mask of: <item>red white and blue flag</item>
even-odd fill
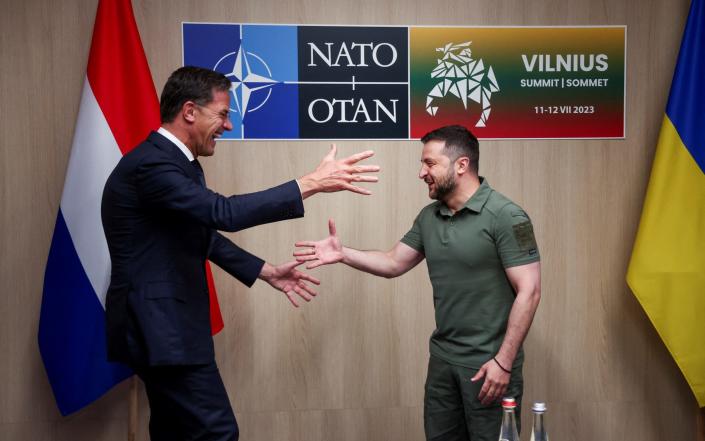
[[[88,64],[64,187],[46,268],[38,338],[40,351],[60,412],[64,415],[77,411],[98,398],[113,386],[133,374],[125,365],[107,362],[105,327],[105,298],[110,280],[110,258],[100,216],[101,197],[105,182],[120,158],[140,142],[160,124],[158,100],[135,21],[130,0],[99,0]],[[223,327],[209,268],[207,268],[211,298],[211,313],[213,334]]]

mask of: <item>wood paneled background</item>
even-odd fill
[[[533,218],[543,261],[543,298],[526,344],[525,403],[540,399],[549,402],[548,425],[553,439],[581,441],[606,440],[645,441],[695,439],[696,404],[681,375],[625,283],[625,274],[689,1],[644,0],[429,1],[421,0],[241,0],[235,1],[133,0],[134,10],[157,90],[161,89],[169,73],[181,64],[181,21],[418,25],[628,25],[626,140],[482,141],[480,170],[493,186],[525,207]],[[217,269],[216,276],[226,327],[216,338],[218,362],[241,426],[242,440],[421,440],[423,386],[433,321],[431,290],[424,263],[408,274],[393,280],[380,279],[339,266],[314,271],[323,281],[319,298],[299,309],[292,309],[285,298],[260,282],[248,290]],[[57,412],[38,352],[36,338],[44,268],[61,193],[86,65],[97,0],[2,0],[0,20],[0,352],[0,440],[65,441],[126,440],[128,383],[122,384],[85,410],[64,419]],[[425,188],[417,177],[421,144],[414,142],[340,142],[341,155],[372,147],[383,170],[370,198],[349,194],[319,195],[306,201],[306,218],[235,233],[236,242],[274,263],[289,259],[295,241],[325,236],[327,218],[335,217],[343,242],[358,248],[389,248],[407,231],[419,209],[428,203]],[[246,192],[272,186],[311,170],[328,149],[326,142],[219,142],[215,159],[204,160],[209,185],[221,193]],[[146,439],[147,406],[141,389],[138,440]],[[529,405],[524,406],[524,428],[530,427]]]

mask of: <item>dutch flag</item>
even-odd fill
[[[158,101],[129,0],[99,0],[88,64],[64,187],[46,268],[38,338],[40,351],[60,412],[65,415],[75,412],[98,398],[113,386],[132,375],[128,368],[120,364],[107,362],[106,356],[105,315],[105,298],[110,279],[110,259],[100,217],[101,196],[107,178],[121,157],[145,138],[150,130],[158,129],[160,121]],[[222,324],[209,271],[213,333],[222,329]]]

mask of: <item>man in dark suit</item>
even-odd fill
[[[131,366],[144,382],[151,409],[150,434],[152,440],[238,440],[238,427],[215,361],[211,334],[205,262],[209,259],[249,287],[259,278],[281,291],[297,307],[297,296],[308,302],[316,293],[310,284],[319,284],[318,280],[295,269],[296,262],[273,266],[241,249],[216,230],[236,231],[257,225],[304,216],[303,199],[316,193],[346,190],[366,194],[370,193],[353,182],[375,182],[377,178],[361,174],[380,170],[377,166],[361,166],[356,163],[373,155],[370,151],[336,161],[334,147],[313,172],[299,179],[256,193],[226,197],[207,189],[198,156],[213,156],[217,138],[232,127],[229,117],[231,82],[221,74],[203,68],[183,67],[172,73],[163,90],[160,102],[162,127],[121,159],[107,181],[102,198],[102,219],[112,262],[111,280],[106,299],[108,358]]]

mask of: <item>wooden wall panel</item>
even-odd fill
[[[486,141],[481,144],[481,173],[497,188],[525,207],[534,221],[543,261],[543,299],[526,344],[525,401],[546,400],[549,406],[548,423],[553,438],[585,441],[597,439],[632,440],[695,439],[695,403],[684,380],[625,283],[624,276],[636,228],[679,42],[689,2],[553,0],[522,2],[360,0],[239,1],[133,0],[136,18],[158,91],[171,71],[181,64],[181,21],[353,24],[499,25],[628,25],[627,140]],[[215,272],[226,328],[215,338],[219,365],[246,440],[422,440],[422,402],[430,333],[434,327],[430,286],[424,262],[405,276],[390,281],[357,273],[346,267],[327,267],[313,271],[324,282],[315,301],[293,310],[282,296],[259,281],[249,290],[220,271]],[[28,0],[24,2],[3,1],[0,22],[0,196],[0,354],[0,440],[117,440],[126,438],[128,384],[122,384],[92,406],[65,419],[56,410],[35,343],[43,273],[65,173],[97,0],[48,1]],[[263,226],[231,235],[237,243],[274,263],[289,260],[295,240],[323,237],[328,217],[335,217],[343,242],[358,248],[389,248],[407,231],[419,209],[429,202],[418,174],[420,144],[415,142],[347,142],[339,143],[341,156],[372,147],[383,170],[370,198],[348,194],[318,195],[306,201],[306,218]],[[219,142],[216,157],[203,161],[209,185],[221,193],[248,192],[274,185],[312,170],[329,147],[326,142]],[[147,401],[140,389],[139,440],[147,439]],[[524,406],[524,428],[530,427],[529,410]]]

